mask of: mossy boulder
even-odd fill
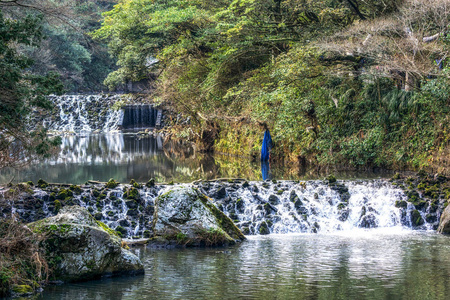
[[[140,199],[140,194],[137,188],[133,187],[127,189],[124,194],[123,197],[126,199],[139,201]]]
[[[47,182],[41,179],[39,179],[37,183],[37,186],[40,188],[47,188],[49,185]]]
[[[146,187],[150,188],[155,186],[155,179],[151,178],[146,184]]]
[[[408,205],[406,201],[400,200],[402,201],[397,200],[395,203],[395,207],[399,208],[406,209]]]
[[[447,206],[443,212],[440,219],[440,223],[438,228],[438,232],[444,234],[450,234],[450,206]]]
[[[36,233],[44,233],[45,239],[41,242],[41,246],[45,249],[46,257],[53,271],[54,279],[67,282],[82,281],[98,278],[105,276],[113,276],[127,274],[136,274],[143,273],[144,269],[142,264],[138,257],[121,247],[121,240],[117,233],[101,222],[94,219],[85,208],[78,206],[66,206],[61,209],[58,215],[28,224],[29,228]]]
[[[328,182],[329,183],[331,184],[336,182],[337,180],[335,176],[331,174],[332,175],[329,175],[326,179]]]
[[[244,240],[245,238],[241,231],[236,227],[232,220],[223,213],[213,204],[211,200],[194,187],[177,187],[158,197],[155,202],[155,208],[153,218],[153,231],[156,237],[163,238],[169,241],[174,241],[179,244],[190,246],[214,246],[232,244]]]
[[[279,198],[276,196],[272,194],[273,195],[270,195],[268,199],[268,203],[270,203],[272,205],[278,205],[280,202]]]
[[[105,187],[109,189],[113,189],[117,187],[120,184],[113,179],[110,179],[106,184],[106,186]]]
[[[139,189],[143,187],[133,179],[131,179],[130,184],[131,186],[137,189]]]
[[[421,213],[417,210],[413,210],[411,213],[411,223],[413,227],[417,227],[423,225],[424,223],[424,221],[420,214]]]
[[[258,231],[260,235],[266,235],[270,233],[268,225],[266,222],[262,222],[259,227]]]
[[[11,289],[13,297],[25,297],[30,296],[34,293],[34,289],[29,285],[13,285]]]

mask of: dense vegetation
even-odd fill
[[[272,133],[274,143],[273,158],[321,165],[345,165],[353,168],[370,167],[417,168],[450,165],[445,159],[448,153],[449,105],[448,69],[446,63],[448,48],[449,0],[426,1],[422,0],[237,0],[199,1],[173,0],[169,1],[149,0],[60,1],[0,0],[1,17],[2,95],[0,122],[5,133],[1,142],[2,153],[27,130],[22,117],[37,108],[48,108],[44,95],[53,92],[62,92],[62,86],[56,84],[57,73],[67,91],[101,91],[104,84],[113,89],[132,81],[151,80],[157,75],[155,99],[188,116],[191,125],[177,128],[176,136],[197,141],[205,151],[213,150],[242,155],[258,156],[264,127],[268,126]],[[42,154],[52,145],[47,141],[39,147],[43,131],[33,140],[28,137],[19,142],[28,149],[38,149]],[[22,146],[7,155],[20,155]],[[104,10],[102,26],[98,23]],[[112,59],[106,52],[106,43]]]
[[[190,117],[191,127],[182,129],[177,135],[195,139],[209,150],[256,156],[261,143],[263,125],[269,125],[274,141],[274,157],[323,165],[344,165],[352,167],[420,167],[431,166],[448,151],[449,109],[449,89],[446,63],[450,1],[400,0],[384,1],[364,0],[242,0],[194,1],[122,0],[109,12],[105,13],[102,27],[94,33],[95,38],[108,42],[109,51],[117,58],[119,69],[108,76],[105,83],[112,87],[130,80],[148,79],[150,72],[159,71],[156,98]]]
[[[13,166],[27,162],[32,158],[38,158],[49,154],[54,146],[58,144],[58,139],[49,139],[44,128],[38,124],[27,124],[27,118],[30,114],[43,113],[52,107],[46,96],[51,93],[96,90],[104,88],[102,81],[112,69],[112,60],[101,44],[93,42],[86,33],[98,27],[101,12],[112,7],[111,1],[76,1],[66,0],[62,1],[0,0],[0,167]]]

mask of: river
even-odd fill
[[[315,170],[302,169],[279,163],[271,163],[267,169],[258,162],[246,157],[236,157],[218,154],[213,156],[197,152],[187,143],[165,141],[163,137],[145,134],[114,132],[110,133],[92,134],[63,135],[59,151],[56,155],[45,160],[33,162],[26,166],[18,169],[7,168],[0,170],[0,183],[31,181],[36,182],[41,178],[48,182],[61,183],[82,184],[89,180],[101,181],[105,182],[112,178],[119,182],[126,183],[133,179],[139,182],[145,182],[152,178],[159,182],[191,182],[198,179],[231,178],[244,178],[250,180],[274,179],[281,180],[303,180],[323,178],[326,173],[319,173]],[[339,178],[377,178],[392,175],[382,172],[335,172]]]
[[[252,236],[242,244],[227,248],[185,249],[173,249],[169,250],[139,248],[134,250],[140,256],[146,267],[146,275],[128,278],[117,278],[81,283],[47,287],[37,299],[97,299],[121,300],[126,299],[447,299],[450,292],[450,238],[431,232],[415,231],[398,229],[387,229],[356,230],[331,234],[309,234]]]

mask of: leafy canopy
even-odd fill
[[[28,71],[32,64],[32,60],[18,52],[17,45],[38,46],[43,36],[42,29],[42,17],[28,16],[20,20],[8,18],[0,11],[0,114],[0,167],[14,165],[25,157],[36,155],[46,155],[55,141],[50,141],[46,136],[44,131],[39,129],[35,132],[29,132],[26,125],[28,115],[36,109],[50,109],[50,104],[45,96],[51,93],[62,93],[62,86],[56,74],[50,73],[44,77],[32,74]]]

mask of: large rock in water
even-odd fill
[[[63,207],[57,215],[27,225],[35,232],[38,233],[44,233],[45,237],[42,244],[46,252],[46,256],[50,266],[53,270],[53,276],[56,280],[60,280],[68,282],[89,280],[103,277],[104,276],[112,276],[128,274],[132,275],[144,272],[144,267],[138,257],[127,250],[121,247],[121,240],[119,236],[104,224],[94,219],[85,208],[78,206]]]
[[[178,187],[158,197],[155,202],[155,208],[153,220],[153,230],[156,238],[160,238],[180,244],[190,246],[211,246],[231,244],[244,240],[245,237],[232,221],[213,204],[209,198],[196,189],[191,187]]]
[[[438,232],[444,234],[450,234],[450,205],[446,207],[441,216],[440,223],[438,228]]]

